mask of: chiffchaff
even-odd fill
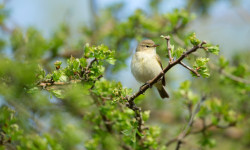
[[[147,39],[148,40],[144,40],[138,44],[135,54],[133,56],[131,64],[131,69],[132,73],[136,79],[137,81],[145,83],[148,81],[152,80],[155,77],[162,71],[162,64],[159,56],[157,55],[156,50],[157,45],[151,40]],[[169,96],[167,92],[164,87],[165,85],[165,76],[163,76],[161,80],[158,81],[155,85],[159,93],[162,98],[169,98]]]

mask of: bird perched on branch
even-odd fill
[[[133,56],[131,64],[131,69],[132,73],[136,79],[137,81],[149,84],[148,82],[158,75],[161,71],[162,73],[162,64],[160,58],[157,54],[156,51],[156,47],[159,46],[154,43],[154,41],[147,39],[148,40],[144,40],[138,44],[135,54]],[[169,96],[164,86],[165,86],[165,76],[164,76],[155,84],[154,85],[157,89],[159,93],[162,98],[169,98]]]

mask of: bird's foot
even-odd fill
[[[149,86],[149,88],[152,88],[152,86],[150,82],[150,80],[145,83],[140,87],[140,91],[142,91],[142,88],[145,86]]]

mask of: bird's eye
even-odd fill
[[[150,48],[148,47],[150,46],[146,45],[147,48]]]

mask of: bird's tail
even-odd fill
[[[164,86],[162,84],[161,86],[157,86],[157,89],[162,99],[163,98],[169,98],[169,96]]]

